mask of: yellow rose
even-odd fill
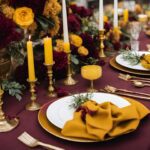
[[[104,16],[104,22],[108,22],[108,17],[106,16]]]
[[[82,38],[80,36],[73,34],[70,35],[70,40],[71,44],[72,44],[77,47],[80,47],[82,44]]]
[[[112,32],[113,32],[114,41],[120,41],[121,32],[119,28],[117,27],[115,28],[114,28]]]
[[[27,7],[20,7],[22,8],[17,8],[15,11],[13,18],[14,22],[20,26],[20,27],[25,28],[26,28],[31,25],[34,21],[34,14],[32,10],[33,9],[31,9]]]
[[[57,39],[56,42],[56,46],[55,50],[58,52],[60,52],[64,51],[64,44],[63,40],[59,39]]]
[[[88,49],[83,46],[82,46],[78,48],[78,53],[82,56],[87,56],[89,54]]]

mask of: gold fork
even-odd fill
[[[146,78],[139,77],[135,76],[132,76],[128,74],[124,74],[120,73],[118,77],[121,79],[128,81],[129,80],[136,79],[134,80],[140,79],[138,80],[143,80],[143,82],[146,81],[150,81],[150,79]]]
[[[63,149],[58,147],[48,144],[42,142],[36,139],[30,135],[26,132],[24,132],[18,137],[18,141],[19,140],[26,145],[30,147],[35,147],[39,145],[44,147],[48,149],[57,150],[65,150]]]
[[[109,93],[116,94],[124,96],[129,96],[130,97],[137,98],[141,99],[150,100],[150,94],[138,92],[131,91],[123,89],[118,89],[112,86],[108,85],[107,86],[106,85],[104,89],[100,89],[101,92],[105,92]]]

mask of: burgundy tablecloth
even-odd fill
[[[121,136],[117,138],[106,142],[96,143],[79,143],[66,141],[58,138],[48,133],[39,125],[37,117],[38,112],[31,112],[24,109],[25,104],[30,101],[29,94],[27,90],[23,97],[23,99],[19,102],[13,98],[8,96],[4,96],[4,111],[9,115],[14,116],[18,116],[20,120],[20,124],[17,128],[10,132],[4,133],[0,133],[0,150],[31,150],[29,148],[16,139],[23,131],[27,131],[28,133],[45,142],[55,145],[59,146],[68,150],[85,150],[83,149],[92,150],[146,150],[150,150],[150,116],[148,116],[142,120],[137,130],[133,132],[126,135]],[[114,69],[109,66],[108,59],[106,64],[103,68],[103,77],[96,81],[95,86],[98,88],[102,88],[106,85],[110,84],[119,88],[123,88],[141,92],[145,92],[150,93],[150,88],[147,87],[139,89],[134,87],[131,83],[118,79],[118,73],[120,72]],[[89,84],[89,82],[81,78],[80,75],[74,77],[78,80],[78,84],[74,86],[64,86],[61,81],[57,82],[57,87],[61,87],[67,90],[71,93],[84,92]],[[43,104],[54,99],[48,98],[47,93],[47,88],[44,82],[37,86],[38,101]],[[140,40],[142,41],[141,49],[146,49],[146,45],[150,40],[148,39],[142,33]],[[139,101],[150,109],[150,101],[138,100]],[[35,148],[35,150],[42,150],[42,148],[40,147]]]

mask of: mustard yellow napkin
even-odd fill
[[[64,136],[75,137],[101,141],[118,136],[122,134],[125,134],[134,130],[138,127],[140,120],[150,113],[150,111],[144,106],[140,103],[134,100],[128,98],[127,100],[131,103],[131,105],[123,108],[119,108],[111,103],[110,102],[106,102],[101,104],[97,104],[96,102],[92,101],[88,101],[81,106],[74,114],[74,115],[73,119],[68,121],[65,125],[61,132]]]

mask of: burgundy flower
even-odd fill
[[[70,8],[72,9],[73,13],[75,13],[79,15],[81,17],[88,17],[92,16],[93,13],[91,9],[83,7],[84,6],[71,5]]]
[[[35,14],[42,14],[42,12],[43,12],[46,0],[9,0],[9,4],[14,7],[16,8],[19,7],[24,7],[25,6],[31,8]]]
[[[57,96],[60,97],[68,96],[69,94],[69,92],[62,88],[56,88]]]
[[[54,67],[53,67],[55,71],[62,70],[66,68],[67,66],[67,57],[66,53],[62,52],[60,52],[54,51],[54,59],[55,63]]]
[[[4,48],[5,47],[10,43],[13,41],[17,41],[21,39],[21,33],[20,33],[16,30],[16,26],[13,22],[13,21],[7,18],[1,13],[0,14],[0,48]]]
[[[71,45],[71,53],[75,55],[79,54],[78,53],[78,48],[75,46],[71,44],[70,47]]]
[[[76,32],[80,31],[81,27],[81,22],[79,18],[75,15],[74,14],[70,14],[68,17],[68,27],[70,32]]]
[[[92,37],[92,36],[87,33],[81,33],[80,36],[82,38],[83,42],[83,46],[85,46],[89,51],[89,56],[94,57],[95,56],[95,52],[96,48],[95,43]]]
[[[119,51],[121,47],[121,43],[119,42],[115,42],[113,46],[114,46],[114,50],[115,50]]]
[[[108,32],[109,32],[112,27],[112,24],[107,22],[105,22],[104,26],[106,34]]]

